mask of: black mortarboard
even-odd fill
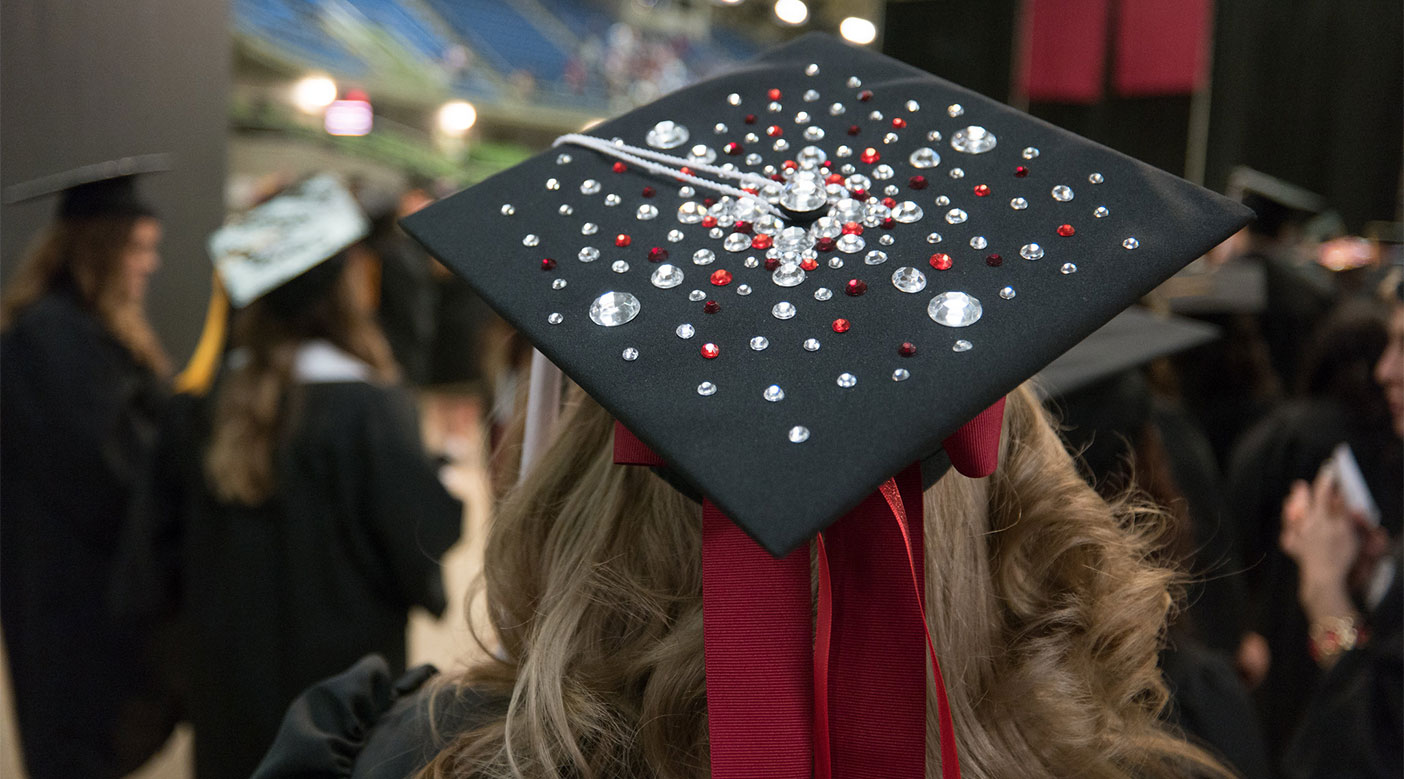
[[[785,553],[814,536],[904,467],[938,452],[945,438],[1184,265],[1247,223],[1248,209],[1196,186],[889,58],[821,35],[807,35],[738,68],[591,128],[592,139],[579,136],[403,220],[407,230],[462,276],[511,324],[686,480],[774,554]],[[757,189],[761,201],[742,197],[737,188]]]
[[[1275,235],[1287,224],[1305,219],[1324,210],[1328,206],[1324,197],[1279,178],[1245,166],[1237,166],[1230,174],[1226,190],[1229,196],[1239,200],[1255,212],[1254,231],[1267,235]]]
[[[1122,312],[1037,373],[1037,389],[1047,397],[1065,396],[1119,373],[1220,338],[1222,330],[1217,326],[1178,316],[1158,314],[1142,307],[1134,306]]]
[[[8,187],[3,195],[6,203],[20,202],[60,192],[56,215],[61,219],[75,220],[105,216],[154,216],[156,212],[140,195],[136,188],[136,179],[139,175],[170,170],[169,156],[163,153],[122,158],[85,166]]]
[[[1218,314],[1254,314],[1262,312],[1267,306],[1267,272],[1262,262],[1251,258],[1237,257],[1217,265],[1202,260],[1193,264],[1167,281],[1157,291],[1165,298],[1174,313],[1190,316]]]

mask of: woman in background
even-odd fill
[[[173,708],[158,690],[146,659],[148,632],[117,622],[108,608],[107,589],[138,466],[148,451],[165,392],[168,360],[144,312],[148,277],[158,268],[162,226],[153,209],[138,197],[132,176],[83,180],[62,192],[56,221],[43,233],[6,288],[0,311],[0,516],[0,588],[3,592],[3,624],[27,769],[31,777],[116,777],[135,769],[162,744],[173,723]]]

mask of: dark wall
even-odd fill
[[[6,0],[0,7],[0,185],[7,186],[82,165],[135,154],[166,152],[173,156],[173,171],[144,178],[141,190],[164,217],[166,233],[162,268],[153,279],[148,309],[161,337],[177,362],[183,362],[198,338],[212,272],[203,240],[222,221],[228,93],[230,80],[230,39],[227,0],[124,0],[115,3],[86,0]],[[0,272],[7,279],[53,211],[53,197],[0,207]]]

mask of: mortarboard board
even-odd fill
[[[694,85],[593,129],[404,220],[405,228],[466,279],[547,357],[767,549],[784,554],[815,535],[902,467],[937,450],[948,435],[1150,289],[1245,224],[1247,210],[1201,188],[883,56],[811,34],[770,52],[734,72]],[[677,169],[684,165],[704,180],[731,185],[719,191]],[[657,164],[663,153],[682,162]]]
[[[299,182],[267,201],[231,219],[209,237],[208,248],[221,282],[233,306],[239,308],[301,276],[367,235],[369,224],[352,195],[333,175],[319,175]]]
[[[1217,339],[1223,334],[1220,327],[1183,317],[1158,314],[1137,305],[1122,312],[1055,360],[1037,374],[1036,387],[1044,397],[1065,396],[1123,371],[1141,366],[1155,359],[1177,353]]]
[[[702,536],[703,604],[712,776],[924,776],[925,680],[921,583],[921,473],[914,464],[937,460],[976,423],[994,421],[1004,395],[1249,219],[1247,208],[889,58],[809,34],[733,70],[556,142],[556,147],[403,220],[402,225],[537,346],[537,368],[549,360],[617,418],[616,461],[647,462],[628,451],[630,433],[666,467],[671,481],[705,497]],[[952,722],[934,656],[943,776],[959,776]],[[821,532],[819,606],[812,626],[808,541]],[[887,507],[901,528],[867,522]],[[906,587],[916,598],[874,597]],[[533,389],[552,384],[533,367]]]
[[[84,166],[7,187],[4,192],[4,202],[9,204],[30,200],[52,194],[60,194],[56,215],[61,219],[82,219],[103,216],[155,216],[155,210],[141,198],[136,188],[136,176],[170,170],[170,157],[165,154],[150,154],[121,158]]]

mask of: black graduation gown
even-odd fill
[[[0,339],[0,592],[0,608],[25,759],[30,777],[116,777],[136,768],[162,744],[174,721],[173,702],[161,698],[146,658],[148,632],[140,625],[119,623],[107,607],[107,587],[138,464],[148,450],[164,393],[157,378],[121,345],[71,291],[58,288],[25,310]]]
[[[292,392],[298,420],[276,454],[277,492],[265,504],[251,508],[221,503],[210,494],[200,470],[211,402],[190,403],[163,427],[143,523],[153,559],[166,561],[167,570],[133,583],[140,590],[155,580],[176,591],[189,643],[190,711],[195,730],[196,775],[201,779],[246,778],[268,746],[290,701],[309,684],[338,671],[368,652],[381,653],[396,670],[404,667],[407,611],[418,605],[439,616],[446,605],[438,559],[460,537],[462,505],[445,491],[422,447],[412,403],[407,392],[360,381],[326,381],[299,385]]]

